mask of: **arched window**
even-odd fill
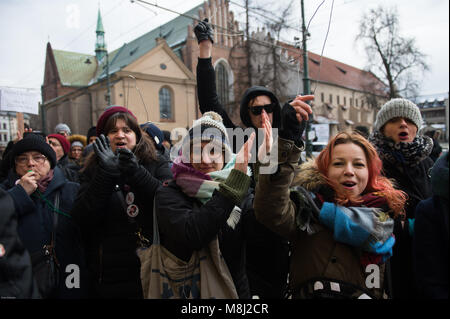
[[[217,92],[220,103],[226,108],[229,106],[229,89],[228,85],[229,81],[228,74],[227,70],[224,64],[220,62],[220,63],[217,64],[215,69]]]
[[[171,90],[167,87],[162,87],[159,92],[160,117],[161,120],[173,120],[173,112],[172,105],[173,101],[172,94]]]

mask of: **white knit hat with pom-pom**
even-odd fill
[[[185,138],[184,144],[187,142],[192,143],[202,141],[200,142],[208,141],[220,143],[226,153],[226,157],[227,156],[232,153],[228,136],[228,134],[224,125],[222,117],[218,113],[211,111],[204,113],[202,117],[194,121],[193,125],[188,134]]]

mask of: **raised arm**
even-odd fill
[[[214,67],[213,67],[211,58],[213,39],[212,29],[206,18],[205,20],[200,22],[194,29],[198,42],[200,52],[197,67],[197,87],[200,110],[202,114],[209,111],[214,111],[222,116],[225,127],[230,128],[235,128],[236,126],[231,120],[223,107],[220,103],[218,97],[216,87]]]

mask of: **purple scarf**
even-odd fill
[[[39,191],[43,194],[46,190],[49,184],[52,180],[54,175],[54,173],[53,169],[51,169],[46,176],[37,181]]]

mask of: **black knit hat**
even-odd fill
[[[87,145],[89,142],[90,137],[95,136],[97,136],[96,127],[97,126],[94,126],[90,128],[87,133]]]
[[[35,134],[29,134],[14,145],[11,151],[11,166],[14,167],[14,162],[16,157],[25,152],[32,151],[37,151],[46,156],[49,161],[52,169],[56,164],[56,154],[52,148],[45,140],[42,136]]]

